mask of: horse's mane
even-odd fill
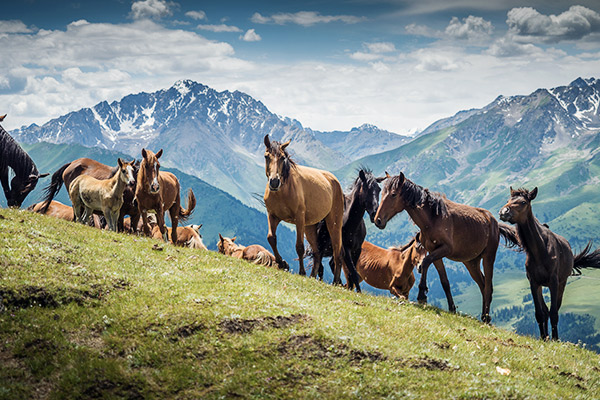
[[[367,179],[367,183],[370,185],[372,181],[376,181],[376,179],[372,172],[372,170],[367,167],[360,165],[356,170],[357,176],[349,188],[350,193],[351,192],[359,187],[361,183],[361,180],[359,175],[360,171],[363,171]]]
[[[390,178],[386,184],[387,190],[400,190],[403,199],[407,206],[413,208],[425,205],[430,206],[434,214],[444,217],[448,215],[447,205],[446,204],[444,195],[438,192],[432,192],[428,189],[418,185],[406,178],[404,180],[402,184],[400,184],[400,176],[395,176]]]
[[[390,250],[396,250],[402,252],[404,252],[416,242],[417,242],[418,249],[419,248],[423,247],[422,246],[420,239],[420,232],[416,232],[418,233],[407,243],[402,246],[396,246],[390,247]]]
[[[281,176],[283,183],[288,179],[291,168],[296,168],[296,163],[290,156],[286,149],[282,148],[280,142],[276,141],[271,141],[270,144],[269,152],[275,156],[279,156],[280,152],[284,154],[284,159],[281,172]]]
[[[21,147],[11,135],[7,133],[5,129],[0,125],[0,166],[10,166],[13,170],[16,176],[23,177],[27,177],[30,175],[40,175],[35,164],[31,158]]]

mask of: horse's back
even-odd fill
[[[361,247],[361,253],[358,261],[356,265],[356,269],[361,278],[371,286],[380,289],[388,290],[395,272],[391,267],[394,258],[391,250],[387,250],[377,246],[369,242],[364,241]]]
[[[302,192],[306,208],[306,225],[312,225],[316,224],[330,214],[331,210],[335,210],[339,213],[343,214],[344,200],[344,195],[340,184],[337,179],[331,172],[310,167],[302,166],[297,167],[299,179],[302,186]]]
[[[115,169],[97,161],[89,158],[80,158],[71,162],[70,164],[63,173],[63,181],[67,190],[68,190],[72,182],[79,176],[84,175],[88,175],[98,179],[107,179],[114,173]]]

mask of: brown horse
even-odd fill
[[[190,225],[184,226],[177,227],[177,245],[190,248],[208,250],[202,241],[202,237],[199,232],[202,225]],[[158,225],[154,225],[152,229],[152,237],[156,239],[163,239],[163,236]],[[169,242],[173,243],[170,238],[172,233],[172,228],[168,226],[167,231],[167,237],[169,237]]]
[[[73,208],[69,206],[54,200],[52,200],[48,206],[45,202],[39,202],[28,207],[27,210],[30,211],[69,221],[73,221],[75,220]],[[95,214],[93,216],[93,226],[97,228],[102,229],[103,225],[101,221],[101,217]],[[46,210],[44,213],[44,208]]]
[[[590,253],[591,243],[578,255],[574,256],[568,241],[563,237],[552,232],[546,225],[541,223],[533,216],[531,202],[536,198],[538,191],[537,186],[531,192],[523,188],[516,190],[510,189],[510,198],[508,202],[500,211],[500,219],[518,226],[516,236],[508,237],[509,241],[524,248],[527,255],[525,265],[535,308],[535,315],[542,339],[548,339],[548,318],[550,319],[553,340],[558,340],[558,315],[568,277],[572,274],[574,268],[579,272],[580,268],[600,268],[600,248]],[[542,286],[549,287],[551,298],[551,305],[549,311],[543,297]]]
[[[255,245],[245,246],[235,243],[236,237],[231,238],[223,237],[219,232],[219,242],[217,243],[218,251],[222,254],[235,257],[241,259],[252,262],[259,265],[272,266],[277,265],[274,256],[266,249],[260,245]]]
[[[70,186],[74,179],[81,175],[88,175],[101,180],[113,177],[118,172],[118,167],[112,167],[88,158],[80,158],[65,164],[52,175],[51,182],[45,189],[44,201],[44,207],[48,208],[52,200],[60,190],[63,182],[68,193]],[[120,211],[118,219],[118,226],[119,230],[123,230],[123,220],[125,215],[129,215],[134,221],[134,228],[139,218],[138,206],[134,204],[135,184],[133,185],[127,185],[123,193],[123,204]],[[140,164],[136,161],[133,165],[134,169],[134,179],[137,175],[137,172]]]
[[[157,223],[164,240],[167,241],[167,230],[165,225],[164,214],[168,209],[172,225],[171,236],[171,242],[177,245],[177,228],[179,220],[186,221],[191,215],[196,203],[196,199],[191,188],[188,192],[187,205],[187,209],[182,207],[180,203],[180,185],[178,180],[175,175],[169,172],[159,171],[160,167],[159,159],[163,153],[162,149],[156,154],[149,150],[142,149],[142,154],[143,158],[139,168],[135,197],[137,201],[139,213],[141,214],[143,220],[144,232],[147,236],[151,236],[151,230],[148,222],[148,218],[147,214],[150,209],[156,211]]]
[[[313,267],[310,277],[316,277],[321,263],[321,256],[318,250],[317,225],[324,218],[331,238],[335,267],[333,284],[341,284],[340,276],[342,267],[342,231],[344,207],[344,195],[340,184],[336,177],[329,172],[298,165],[292,160],[286,150],[290,141],[282,144],[276,141],[271,142],[267,134],[264,138],[265,149],[265,170],[268,181],[265,191],[264,200],[268,215],[268,239],[279,267],[284,269],[286,265],[277,249],[276,229],[281,221],[296,224],[296,250],[299,260],[299,274],[306,275],[303,258],[305,248],[304,239],[305,235],[313,250]],[[351,275],[347,277],[349,288],[359,285],[354,266],[347,265]]]
[[[363,242],[359,259],[356,265],[357,271],[361,278],[367,283],[375,288],[387,290],[396,297],[407,299],[410,291],[415,281],[413,270],[416,265],[420,263],[425,256],[427,252],[419,242],[416,236],[409,243],[399,248],[384,249],[366,241]]]
[[[76,220],[85,224],[95,211],[101,211],[107,221],[108,228],[116,232],[118,229],[118,222],[120,210],[123,204],[123,193],[127,185],[133,185],[135,181],[133,174],[133,166],[134,162],[125,162],[118,158],[118,171],[112,178],[100,180],[88,175],[81,175],[74,179],[69,188],[69,194],[73,207]]]
[[[384,229],[388,221],[399,212],[406,210],[412,220],[421,229],[421,242],[429,253],[422,261],[420,266],[421,276],[419,287],[418,301],[427,302],[427,270],[431,263],[435,265],[447,299],[449,311],[456,311],[443,261],[444,257],[463,263],[483,294],[481,321],[489,323],[491,319],[489,315],[493,289],[492,285],[493,269],[500,233],[498,223],[489,211],[479,208],[452,202],[439,193],[431,192],[405,178],[404,174],[392,177],[385,173],[388,178],[382,192],[382,199],[375,218],[375,224],[379,229]],[[483,274],[480,268],[480,260],[483,260]]]

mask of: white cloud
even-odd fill
[[[457,17],[453,17],[444,32],[444,33],[452,38],[464,40],[476,41],[488,39],[493,31],[493,26],[491,22],[479,17],[469,15],[468,17],[463,19],[462,22]]]
[[[156,19],[172,15],[172,10],[174,3],[163,0],[144,0],[140,1],[136,1],[132,4],[131,8],[130,17],[135,20],[151,18]]]
[[[588,38],[592,36],[596,39],[600,38],[600,14],[597,12],[582,6],[571,6],[568,10],[558,15],[544,15],[539,13],[536,9],[529,7],[512,8],[507,15],[507,23],[511,32],[517,40],[525,42],[535,42],[556,43],[567,40],[576,40]]]
[[[358,51],[350,54],[350,58],[359,61],[373,61],[378,60],[384,58],[387,53],[391,53],[396,51],[395,45],[390,42],[374,42],[370,43],[363,43],[363,47],[366,51]]]
[[[203,11],[189,11],[184,14],[188,17],[197,20],[202,20],[206,19],[206,13]]]
[[[204,25],[198,25],[197,28],[203,30],[205,30],[215,32],[240,32],[243,31],[239,28],[235,26],[223,24],[217,25],[210,25],[206,24]]]
[[[240,39],[247,42],[254,42],[261,41],[262,39],[260,35],[255,32],[255,29],[248,29],[244,35],[240,36]]]
[[[371,53],[388,53],[396,51],[395,45],[393,43],[387,42],[375,42],[373,43],[366,43],[365,46]]]
[[[27,33],[32,32],[22,21],[18,20],[0,20],[0,33]]]
[[[358,51],[351,54],[350,53],[350,58],[351,58],[358,61],[373,61],[381,58],[381,55],[367,52],[365,52]]]
[[[456,17],[452,17],[450,23],[443,31],[435,30],[424,25],[410,24],[405,27],[406,32],[413,35],[421,36],[445,40],[461,40],[468,41],[472,43],[481,43],[488,40],[493,32],[494,28],[492,23],[480,17],[470,15],[462,20]]]
[[[284,25],[289,23],[301,25],[306,27],[321,23],[342,22],[349,24],[357,23],[362,21],[366,18],[347,15],[321,15],[320,13],[312,11],[302,11],[295,13],[279,13],[273,14],[269,17],[256,13],[251,17],[252,22],[260,24],[274,23],[280,25]]]

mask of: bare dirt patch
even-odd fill
[[[269,328],[282,329],[294,324],[300,323],[307,318],[305,315],[299,314],[295,314],[291,316],[264,317],[255,319],[244,319],[236,318],[222,320],[219,325],[221,330],[227,333],[234,334],[242,334],[249,333],[256,329],[267,329]]]
[[[386,357],[380,353],[353,349],[343,343],[337,343],[333,341],[318,338],[308,335],[294,335],[280,343],[277,350],[281,354],[289,357],[294,356],[301,359],[320,360],[334,358],[344,358],[351,362],[360,362],[364,360],[374,362],[386,360]]]

